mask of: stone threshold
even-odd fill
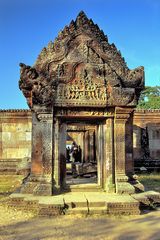
[[[66,191],[77,192],[97,192],[101,191],[100,192],[104,191],[102,187],[103,186],[98,185],[100,184],[94,183],[87,183],[82,184],[67,184],[64,190],[64,193],[66,189]]]

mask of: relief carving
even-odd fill
[[[53,115],[49,113],[39,113],[38,111],[37,115],[37,119],[40,121],[45,122],[52,121]]]
[[[47,107],[60,106],[91,106],[96,107],[101,106],[105,107],[110,106],[136,106],[140,93],[144,86],[144,69],[141,67],[131,70],[128,68],[124,59],[114,44],[109,44],[107,37],[91,19],[88,19],[84,12],[80,12],[75,21],[71,21],[70,25],[65,27],[63,31],[61,31],[55,41],[49,43],[47,47],[44,48],[38,57],[36,62],[33,67],[27,66],[24,64],[20,64],[21,68],[21,74],[19,84],[20,88],[26,98],[30,108],[34,109],[34,106],[43,106]]]
[[[57,97],[55,103],[56,106],[62,102],[64,104],[66,99],[67,101],[67,105],[74,100],[77,105],[83,101],[87,103],[89,102],[87,101],[91,101],[92,105],[95,102],[100,101],[104,102],[104,106],[106,103],[106,98],[107,100],[106,92],[106,88],[104,79],[104,75],[102,73],[102,66],[97,66],[86,64],[78,64],[75,69],[75,71],[73,75],[74,77],[68,84],[62,83],[61,82],[58,86],[57,93]]]
[[[83,108],[80,110],[79,108],[75,108],[71,110],[72,109],[65,109],[61,108],[63,109],[57,109],[55,112],[55,116],[74,116],[72,117],[79,116],[100,116],[109,117],[113,116],[113,112],[109,111],[106,110],[108,109],[96,109],[95,107],[94,111],[92,108],[92,110],[88,108]]]

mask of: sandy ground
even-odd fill
[[[102,239],[115,240],[160,240],[160,211],[156,211],[152,212],[139,216],[135,216],[111,217],[103,215],[104,216],[62,216],[58,217],[46,218],[35,217],[30,213],[26,213],[12,209],[8,209],[5,205],[0,205],[0,240],[42,240],[40,239],[49,240],[51,239],[56,240],[61,240],[84,239],[86,240],[95,239],[104,240]]]

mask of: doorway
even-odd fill
[[[60,156],[65,156],[65,164],[63,160],[63,166],[60,166],[60,178],[63,182],[63,186],[67,186],[85,184],[96,184],[100,185],[102,177],[101,178],[102,170],[102,166],[103,152],[104,150],[102,145],[103,139],[103,130],[102,132],[103,125],[96,122],[84,121],[73,121],[69,120],[62,124],[63,125],[60,139],[63,139],[60,144]]]

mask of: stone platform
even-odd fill
[[[155,203],[160,203],[160,193],[152,191],[148,192],[140,193],[141,194],[129,195],[108,194],[101,192],[69,192],[54,196],[34,196],[31,194],[23,194],[17,193],[11,194],[8,203],[9,207],[13,207],[16,209],[21,209],[27,211],[33,211],[36,215],[43,216],[51,216],[67,214],[82,214],[86,215],[95,214],[110,214],[119,215],[123,214],[128,215],[140,215],[142,208],[151,206]]]

